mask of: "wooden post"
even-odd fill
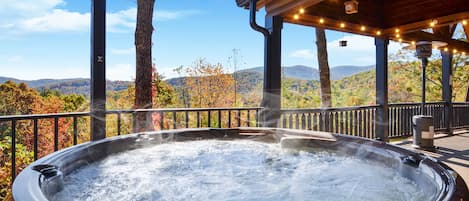
[[[384,141],[388,141],[389,120],[388,93],[388,49],[389,39],[385,38],[375,38],[376,54],[376,104],[380,107],[378,107],[376,112],[375,131],[376,137]]]
[[[283,25],[283,21],[282,17],[278,16],[271,16],[267,15],[265,18],[265,27],[269,32],[269,33],[265,40],[264,59],[264,76],[263,97],[261,105],[264,109],[262,113],[262,120],[263,118],[262,126],[267,127],[277,127],[278,120],[281,115],[280,107],[281,109],[281,32]]]
[[[445,118],[444,119],[444,125],[448,134],[451,135],[453,134],[452,128],[451,130],[453,119],[453,115],[452,94],[452,79],[451,81],[452,73],[452,62],[453,54],[448,51],[441,51],[442,59],[442,82],[443,88],[442,99],[445,105],[444,114]]]
[[[93,0],[91,8],[91,77],[90,81],[91,115],[91,140],[97,140],[105,138],[106,134],[105,133],[106,124],[105,120],[106,90],[105,63],[105,40],[106,25],[105,21],[106,13],[106,0]]]

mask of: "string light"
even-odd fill
[[[305,12],[304,8],[300,8],[299,11],[300,14],[304,14]]]
[[[466,53],[464,52],[461,53],[464,57]]]
[[[395,36],[399,42],[403,42],[403,40],[401,37],[399,28],[394,28]],[[429,23],[430,27],[434,27],[438,22],[437,20],[433,20]],[[325,19],[323,18],[319,18],[318,22],[321,24],[323,24],[325,23]],[[345,22],[340,22],[339,26],[341,27],[339,28],[345,28],[346,26]],[[359,27],[361,31],[366,31],[367,29],[367,27],[363,25]],[[300,17],[300,15],[298,14],[294,14],[293,18],[297,21]],[[383,33],[379,30],[375,30],[375,35],[379,36]],[[304,8],[300,8],[299,11],[300,14],[304,14],[305,13],[305,9]],[[463,20],[460,22],[464,25],[467,25],[467,20]],[[446,52],[449,50],[448,47],[441,49]],[[416,42],[415,41],[411,41],[410,43],[415,46],[416,44]],[[452,51],[453,53],[457,53],[458,52],[457,49],[453,49]],[[436,46],[432,46],[433,49],[440,49]],[[462,55],[465,55],[465,52],[461,52]]]

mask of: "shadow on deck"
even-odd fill
[[[469,186],[469,130],[460,130],[455,132],[455,135],[450,136],[446,134],[439,134],[435,136],[434,145],[438,148],[433,152],[420,150],[412,148],[412,139],[411,137],[405,140],[391,143],[395,145],[401,146],[408,149],[413,149],[425,154],[433,157],[443,162],[455,170],[458,174],[462,176],[468,186]]]

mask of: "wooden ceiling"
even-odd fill
[[[393,40],[406,42],[422,40],[438,40],[448,43],[448,47],[469,53],[469,43],[451,38],[457,23],[462,25],[466,34],[466,38],[469,38],[469,0],[356,0],[358,3],[358,13],[352,14],[346,14],[344,3],[348,0],[259,0],[257,3],[257,9],[264,7],[268,15],[278,15],[283,16],[285,22],[346,32],[377,37],[388,37]],[[248,8],[249,6],[249,0],[236,0],[238,6]],[[422,29],[434,28],[434,33],[423,32]],[[467,25],[461,24],[466,19]],[[430,22],[436,23],[431,27]],[[299,10],[304,10],[303,14]]]

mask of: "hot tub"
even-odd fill
[[[469,200],[468,189],[460,176],[444,164],[432,158],[395,146],[380,142],[349,136],[320,132],[267,128],[240,128],[238,129],[187,129],[135,134],[104,139],[71,147],[49,155],[33,163],[22,171],[13,184],[13,196],[16,201],[70,200],[262,200]]]

